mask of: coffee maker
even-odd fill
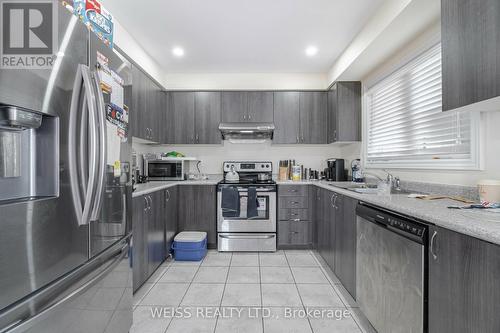
[[[345,170],[345,159],[330,158],[326,160],[327,164],[327,168],[325,170],[325,174],[326,180],[331,181],[347,181],[347,174]]]

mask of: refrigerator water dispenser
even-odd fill
[[[58,117],[38,113],[10,106],[0,105],[0,204],[5,201],[24,200],[58,196],[59,174],[59,126]]]

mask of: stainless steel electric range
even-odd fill
[[[246,162],[223,162],[224,179],[217,185],[217,217],[218,251],[267,251],[272,252],[276,251],[276,196],[277,188],[276,184],[272,179],[272,162]]]

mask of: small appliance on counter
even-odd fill
[[[344,167],[345,163],[344,159],[331,158],[326,160],[327,164],[327,168],[324,170],[324,174],[325,180],[330,181],[347,181],[347,173]]]
[[[351,163],[352,176],[352,180],[353,182],[357,182],[359,183],[364,182],[364,179],[361,167],[361,163],[360,159],[354,159]]]
[[[164,154],[143,154],[144,164],[144,175],[148,181],[174,181],[185,180],[188,178],[189,168],[189,163],[198,160],[194,157],[187,157],[182,154],[175,152]]]

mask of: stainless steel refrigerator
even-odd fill
[[[0,332],[70,333],[75,332],[128,332],[132,323],[132,279],[129,249],[131,230],[131,196],[132,188],[130,168],[131,142],[127,125],[132,83],[131,66],[120,54],[106,46],[58,1],[53,1],[57,8],[59,52],[51,69],[0,69]]]

